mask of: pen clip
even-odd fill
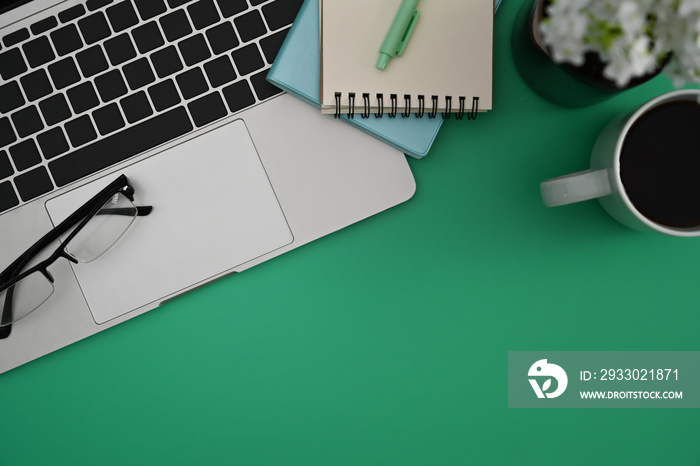
[[[396,56],[401,56],[404,51],[416,25],[418,18],[419,20],[420,13],[419,11],[415,11],[410,20],[407,27],[405,32],[400,42],[396,52]]]

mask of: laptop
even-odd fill
[[[55,291],[37,310],[12,324],[9,336],[0,340],[0,373],[8,370],[153,309],[164,302],[221,277],[241,271],[405,201],[415,193],[415,182],[404,155],[359,131],[278,90],[267,82],[265,76],[302,2],[296,0],[35,0],[0,2],[0,270],[4,269],[30,246],[118,176],[126,174],[134,190],[134,204],[154,207],[150,215],[139,217],[110,251],[93,262],[76,264],[60,259],[50,267]]]

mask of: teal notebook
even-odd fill
[[[320,109],[320,45],[319,0],[305,0],[267,76],[268,81],[295,96]],[[441,118],[432,119],[426,118],[362,118],[357,114],[353,120],[343,114],[341,119],[412,157],[421,158],[427,154],[443,122]]]

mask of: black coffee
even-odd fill
[[[623,143],[620,162],[622,182],[629,197],[636,209],[649,219],[657,223],[676,228],[687,228],[700,226],[700,105],[694,102],[680,101],[666,103],[654,108],[636,121],[632,126]]]

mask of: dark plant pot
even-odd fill
[[[604,77],[602,73],[605,65],[595,53],[586,53],[584,65],[578,67],[568,64],[558,64],[553,61],[547,51],[536,38],[539,34],[535,26],[543,16],[546,0],[530,0],[523,3],[515,19],[512,36],[512,51],[515,64],[522,78],[532,90],[547,100],[565,107],[580,107],[594,105],[612,97],[625,90],[639,85],[657,76],[664,67],[659,67],[656,72],[630,80],[627,86],[620,88],[612,81]],[[669,55],[663,65],[670,59]]]

